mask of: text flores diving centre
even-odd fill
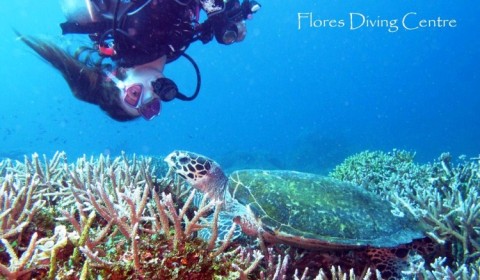
[[[341,18],[337,19],[332,18],[328,19],[317,17],[311,12],[299,12],[297,17],[298,21],[298,30],[306,28],[347,28],[350,30],[355,30],[377,28],[382,28],[392,33],[403,29],[409,31],[431,28],[439,29],[452,28],[457,27],[458,22],[454,19],[446,19],[439,16],[431,18],[422,17],[416,12],[409,12],[398,18],[383,18],[380,16],[372,17],[363,13],[353,12],[349,13],[348,19]]]

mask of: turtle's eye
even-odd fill
[[[179,162],[182,164],[187,164],[189,162],[189,158],[187,157],[181,157],[180,159],[179,157]]]

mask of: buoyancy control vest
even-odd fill
[[[109,56],[121,66],[129,67],[145,63],[156,59],[164,55],[167,55],[167,63],[173,61],[187,49],[195,35],[195,29],[198,24],[199,11],[201,3],[196,0],[95,0],[86,0],[82,3],[77,1],[76,7],[65,5],[72,0],[64,0],[64,12],[67,18],[67,22],[61,24],[63,34],[72,33],[88,34],[98,49],[101,55]],[[209,6],[220,5],[213,2]]]

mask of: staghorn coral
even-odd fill
[[[57,153],[52,160],[41,163],[36,155],[22,163],[2,162],[6,176],[1,177],[2,187],[1,199],[2,243],[0,250],[0,274],[9,279],[29,279],[35,277],[51,279],[85,279],[100,276],[104,279],[135,279],[147,277],[161,279],[211,279],[215,278],[246,279],[258,266],[263,257],[260,251],[237,246],[229,246],[232,233],[228,235],[220,247],[215,247],[216,233],[209,243],[196,238],[196,231],[210,225],[215,233],[217,224],[206,225],[202,219],[213,212],[218,215],[222,202],[212,201],[208,203],[204,201],[195,212],[191,204],[194,194],[183,183],[155,177],[155,166],[151,164],[151,157],[127,159],[126,155],[112,159],[102,156],[88,159],[84,156],[72,164],[68,163],[64,153]],[[49,229],[42,229],[44,233],[55,234],[41,238],[30,230],[44,225],[39,218],[32,218],[43,206],[43,211],[57,220],[56,224],[48,224]],[[16,246],[17,240],[29,241],[28,247]]]
[[[19,235],[31,222],[36,213],[44,206],[45,201],[38,198],[38,197],[35,193],[39,184],[39,176],[26,176],[22,179],[12,174],[8,174],[3,180],[0,190],[0,238],[8,239]]]
[[[470,280],[478,280],[480,275],[480,264],[477,259],[475,264],[467,265],[463,264],[454,271],[447,265],[445,265],[446,261],[446,257],[437,257],[430,265],[430,269],[427,269],[423,260],[420,260],[416,266],[411,266],[411,269],[403,272],[405,279],[433,280],[440,279],[447,279]]]
[[[0,238],[12,238],[19,235],[32,220],[39,211],[45,205],[46,201],[44,196],[50,186],[49,182],[50,178],[54,177],[58,178],[60,172],[56,171],[60,160],[64,153],[56,153],[52,161],[45,163],[45,168],[43,171],[37,154],[33,154],[31,162],[26,156],[23,164],[19,162],[14,163],[9,159],[1,161],[0,166],[2,165],[0,181],[2,185],[0,189]]]
[[[404,151],[395,150],[388,154],[380,151],[359,153],[347,159],[329,175],[338,179],[353,182],[361,185],[372,191],[379,193],[394,204],[400,214],[404,212],[411,214],[424,225],[427,235],[443,247],[444,251],[440,253],[444,257],[442,262],[451,268],[441,270],[438,261],[427,264],[433,267],[434,272],[428,273],[424,271],[416,275],[421,279],[432,279],[430,275],[442,275],[447,278],[465,271],[477,271],[480,254],[480,202],[479,197],[480,185],[479,158],[468,160],[464,157],[460,158],[458,164],[454,165],[451,156],[447,153],[442,154],[437,161],[430,164],[421,165],[414,162],[414,154]]]
[[[0,192],[0,236],[3,246],[0,247],[0,274],[5,276],[8,279],[28,279],[35,269],[35,263],[40,259],[39,254],[43,254],[44,248],[42,245],[45,239],[36,240],[45,233],[41,232],[37,232],[35,228],[49,224],[47,220],[40,221],[40,217],[45,217],[46,212],[44,208],[47,202],[44,195],[48,191],[49,183],[45,184],[49,179],[59,173],[55,171],[62,154],[57,152],[52,161],[46,163],[43,171],[37,154],[32,155],[32,161],[25,157],[24,163],[7,160],[2,161],[0,165],[2,166],[0,181],[2,185]],[[7,259],[10,264],[7,267]]]
[[[35,249],[38,235],[35,232],[31,237],[29,244],[27,248],[19,258],[16,251],[8,240],[3,238],[1,240],[6,251],[10,257],[10,263],[8,267],[0,262],[0,273],[8,279],[21,279],[31,272],[35,267],[30,265],[30,263],[35,256]]]
[[[380,271],[376,270],[372,272],[371,268],[366,268],[361,275],[356,275],[353,269],[344,272],[340,266],[330,265],[327,272],[322,267],[317,272],[311,273],[309,267],[304,268],[303,271],[298,269],[294,269],[294,273],[291,275],[288,274],[288,270],[291,270],[291,259],[288,254],[282,257],[282,256],[274,253],[273,248],[269,248],[267,256],[267,261],[266,270],[261,272],[259,279],[264,280],[268,279],[275,280],[287,279],[302,280],[310,279],[317,280],[336,280],[345,279],[356,280],[382,279],[381,276]]]

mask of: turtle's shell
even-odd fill
[[[425,237],[417,224],[410,216],[399,217],[392,214],[392,208],[390,203],[363,189],[348,183],[317,175],[292,171],[241,170],[231,173],[230,178],[230,192],[235,199],[245,206],[249,206],[264,231],[270,233],[278,241],[311,247],[332,247],[336,244],[340,247],[359,246],[392,247],[410,242],[414,239]]]

